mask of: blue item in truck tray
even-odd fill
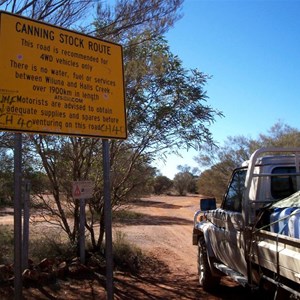
[[[289,219],[290,214],[297,208],[293,207],[289,207],[287,208],[275,208],[273,213],[271,214],[270,219],[271,226],[270,227],[271,232],[277,233],[285,235],[289,235],[289,229],[288,225]]]
[[[279,215],[282,209],[280,208],[275,208],[273,212],[271,213],[270,218],[270,223],[271,223],[270,227],[270,231],[276,233],[280,232],[279,231],[279,224],[278,219],[279,221]]]
[[[295,209],[297,210],[294,210],[290,218],[289,217],[288,225],[289,231],[289,235],[294,238],[300,238],[300,209]]]

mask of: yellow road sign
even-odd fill
[[[17,131],[60,134],[123,139],[127,138],[122,48],[120,45],[101,40],[82,34],[0,11],[0,129]]]

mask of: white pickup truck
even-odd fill
[[[211,291],[218,285],[222,276],[229,276],[241,284],[255,290],[263,288],[273,295],[274,299],[300,299],[300,170],[300,148],[262,148],[253,153],[250,159],[237,169],[233,173],[221,206],[217,209],[215,198],[200,199],[200,210],[194,214],[193,244],[198,246],[198,265],[199,281],[204,290]]]

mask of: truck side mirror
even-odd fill
[[[203,198],[201,199],[200,200],[200,210],[203,211],[213,210],[216,209],[216,198]]]

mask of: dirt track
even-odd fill
[[[199,287],[197,277],[197,247],[192,245],[192,238],[193,218],[194,212],[199,208],[199,196],[177,197],[163,196],[158,196],[135,201],[131,208],[133,211],[141,213],[142,217],[135,221],[131,221],[115,228],[115,230],[120,230],[126,234],[127,238],[142,249],[163,262],[166,266],[157,274],[153,273],[145,276],[141,276],[136,294],[132,299],[241,299],[245,299],[247,295],[247,291],[233,282],[225,278],[220,287],[214,294],[207,294]],[[134,279],[130,284],[134,284]],[[115,285],[118,286],[118,280]]]
[[[221,286],[212,294],[205,293],[199,286],[197,278],[197,248],[192,245],[192,238],[193,216],[199,205],[199,196],[178,197],[162,196],[141,199],[134,202],[130,209],[141,214],[136,219],[122,220],[113,226],[113,232],[121,231],[125,233],[127,239],[142,249],[149,257],[149,266],[146,271],[136,276],[122,272],[115,272],[114,277],[114,300],[121,300],[152,300],[157,299],[161,300],[170,299],[207,299],[211,300],[222,299],[246,299],[249,294],[246,290],[227,279],[223,280]],[[24,299],[61,299],[65,300],[88,299],[106,299],[105,284],[105,277],[94,278],[59,280],[53,285],[36,288],[24,289]],[[13,291],[9,289],[0,290],[0,299],[12,299]],[[12,218],[12,215],[7,215],[0,218],[0,222]]]

